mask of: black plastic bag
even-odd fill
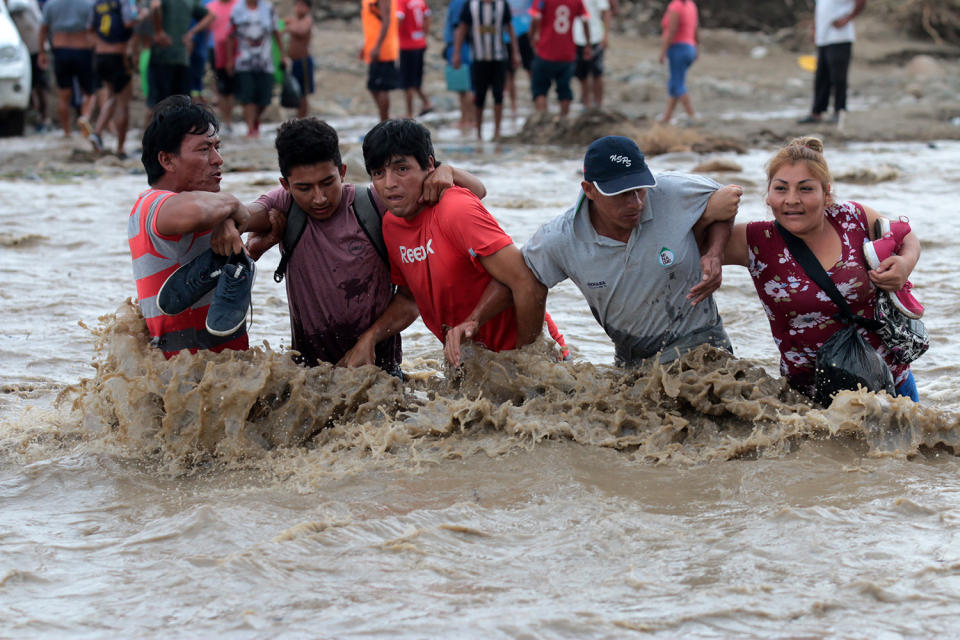
[[[289,71],[285,71],[283,75],[283,80],[281,89],[280,102],[282,107],[289,108],[298,108],[302,95],[302,89],[299,82]]]
[[[829,405],[834,394],[841,390],[856,390],[859,385],[871,391],[885,391],[891,396],[895,395],[894,381],[890,369],[877,353],[875,349],[864,341],[854,326],[847,326],[839,330],[824,343],[817,352],[815,386],[815,400],[825,406]]]

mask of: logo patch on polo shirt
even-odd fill
[[[658,261],[662,267],[667,267],[673,265],[675,261],[675,255],[673,251],[666,247],[662,247],[658,255]]]

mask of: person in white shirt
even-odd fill
[[[611,11],[609,0],[583,0],[590,16],[576,18],[574,22],[574,41],[577,53],[575,71],[575,75],[579,81],[581,89],[581,97],[584,108],[602,107],[604,92],[603,78],[604,68],[604,54],[607,48]],[[592,55],[591,59],[584,59],[583,50],[587,44],[593,45]],[[584,21],[589,24],[589,43],[584,28]]]
[[[810,114],[798,121],[801,125],[823,122],[824,113],[828,110],[831,94],[834,98],[834,116],[832,121],[842,128],[846,107],[848,69],[852,56],[852,46],[855,39],[854,19],[865,8],[867,0],[816,0],[814,26],[814,39],[818,52],[817,68],[815,73],[813,106]]]

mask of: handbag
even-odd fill
[[[857,326],[876,332],[882,327],[879,321],[855,315],[842,295],[812,252],[802,240],[775,222],[775,226],[799,265],[810,278],[828,295],[838,308],[838,319],[847,325],[824,342],[818,350],[816,359],[814,400],[823,405],[829,405],[832,397],[837,391],[862,387],[874,392],[885,391],[891,396],[895,395],[894,379],[889,368],[873,347],[864,341],[857,330]]]
[[[920,320],[907,317],[892,302],[890,292],[878,289],[876,294],[875,319],[882,324],[877,333],[888,349],[892,359],[899,363],[908,364],[914,361],[926,352],[930,345],[929,337],[924,323]]]
[[[915,360],[925,353],[929,347],[929,337],[924,323],[918,319],[912,319],[901,312],[892,301],[892,293],[878,288],[876,295],[874,318],[882,324],[877,333],[889,351],[892,360],[902,364],[908,364]],[[878,219],[876,226],[876,235],[880,236],[881,226]]]

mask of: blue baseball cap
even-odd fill
[[[604,196],[612,196],[632,190],[656,186],[656,180],[647,166],[642,152],[633,140],[622,136],[605,136],[594,141],[587,149],[584,162],[584,179],[593,184]]]

